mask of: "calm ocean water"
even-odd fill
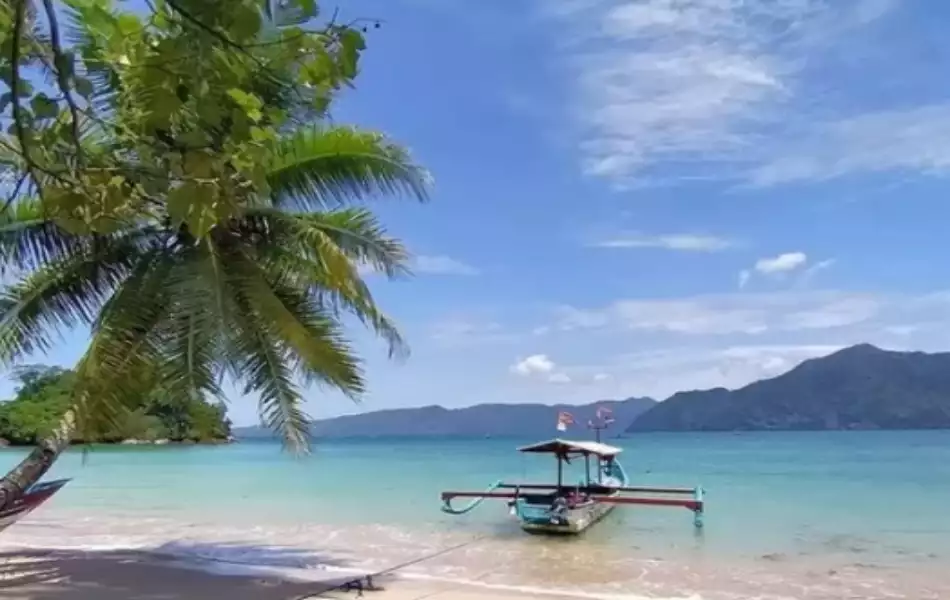
[[[708,495],[707,525],[700,535],[693,531],[690,512],[675,508],[623,507],[578,539],[552,539],[523,535],[500,502],[487,502],[471,514],[457,518],[440,513],[438,493],[444,489],[482,489],[498,478],[546,482],[555,475],[550,457],[521,457],[513,448],[529,439],[419,440],[384,439],[320,442],[312,458],[294,459],[269,442],[216,447],[94,449],[83,465],[80,451],[68,453],[50,475],[76,479],[29,519],[0,535],[0,544],[93,549],[134,547],[223,561],[312,570],[389,567],[474,539],[474,544],[406,569],[406,575],[471,581],[484,585],[540,588],[610,598],[794,599],[805,600],[906,598],[916,600],[950,597],[950,431],[884,432],[695,434],[650,434],[614,441],[625,449],[622,461],[633,481],[647,485],[705,486]],[[13,450],[0,453],[0,468],[10,466],[23,454]]]

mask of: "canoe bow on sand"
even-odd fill
[[[31,512],[47,500],[67,483],[70,479],[62,479],[36,484],[30,488],[8,508],[0,512],[0,531],[3,531]]]

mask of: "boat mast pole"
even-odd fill
[[[610,425],[601,419],[597,424],[592,420],[588,422],[588,428],[595,431],[595,441],[600,444],[601,440],[601,431],[606,429]]]
[[[601,431],[606,429],[613,421],[613,417],[604,417],[605,413],[609,416],[610,410],[605,408],[603,411],[599,408],[596,414],[597,423],[592,419],[588,421],[588,428],[595,431],[595,439],[597,443],[601,443]],[[598,456],[597,471],[597,479],[598,483],[602,483],[603,479],[603,457]],[[590,482],[589,469],[589,462],[588,465],[588,482]]]
[[[558,483],[557,481],[558,488],[559,493],[562,489],[563,473],[563,466],[562,457],[559,453],[557,456],[558,472]]]

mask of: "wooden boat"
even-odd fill
[[[687,508],[693,512],[695,528],[702,527],[704,510],[703,488],[629,487],[627,475],[617,458],[622,449],[595,441],[572,441],[559,438],[518,448],[522,453],[546,453],[555,456],[557,463],[557,484],[540,484],[495,482],[484,492],[447,491],[442,493],[443,512],[455,515],[467,514],[487,499],[506,499],[512,515],[518,519],[522,529],[530,533],[577,534],[603,519],[618,505],[670,506]],[[585,460],[585,478],[574,486],[563,482],[563,465],[580,456]],[[456,498],[471,498],[470,503],[462,508],[454,508],[451,501]]]
[[[617,497],[627,482],[627,475],[616,458],[621,449],[595,442],[580,442],[557,439],[519,448],[523,453],[550,453],[557,457],[558,486],[515,486],[520,493],[511,502],[512,513],[519,518],[523,530],[535,533],[579,533],[601,520],[615,508],[615,504],[597,500]],[[569,487],[563,486],[563,465],[572,458],[581,456],[585,459],[585,479],[576,486]],[[596,482],[591,475],[591,456],[596,459]]]
[[[0,531],[5,530],[31,512],[47,500],[67,483],[69,479],[61,479],[37,484],[31,487],[8,508],[0,512]]]

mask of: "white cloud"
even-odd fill
[[[728,249],[735,246],[734,241],[716,236],[684,233],[677,233],[657,235],[649,235],[638,233],[630,233],[606,239],[592,244],[597,247],[608,248],[653,248],[680,251],[714,252]]]
[[[757,260],[751,269],[742,269],[738,275],[738,289],[745,289],[755,274],[780,279],[794,272],[797,276],[793,283],[794,287],[801,288],[806,287],[816,274],[833,266],[837,262],[833,259],[826,259],[808,266],[809,259],[804,252],[790,252],[771,257],[767,257]]]
[[[415,258],[412,262],[412,270],[419,273],[437,275],[475,275],[479,274],[478,269],[467,264],[447,256],[441,255],[422,255]]]
[[[551,373],[556,366],[546,354],[534,354],[518,361],[510,367],[511,372],[519,375],[526,376]]]
[[[535,354],[519,360],[514,363],[509,369],[512,373],[520,376],[555,384],[567,384],[572,383],[572,378],[562,370],[558,370],[554,362],[546,354]]]
[[[950,122],[944,114],[886,115],[851,118],[856,108],[843,102],[838,114],[850,116],[836,124],[835,106],[817,117],[811,104],[810,69],[829,68],[834,50],[869,34],[870,26],[896,9],[895,0],[857,0],[845,3],[817,0],[738,1],[734,0],[573,0],[545,0],[546,14],[561,27],[563,57],[572,74],[573,112],[579,130],[584,171],[626,187],[649,178],[649,171],[667,165],[676,165],[678,177],[750,178],[758,184],[841,175],[856,170],[944,167],[950,136],[938,133]],[[910,125],[926,121],[938,124],[938,132],[929,137]],[[863,142],[897,141],[896,146]],[[801,142],[793,141],[810,131]]]
[[[769,258],[764,258],[757,260],[754,266],[755,271],[764,274],[774,274],[792,271],[805,265],[807,261],[807,255],[801,252],[790,252],[781,254],[777,256]]]

